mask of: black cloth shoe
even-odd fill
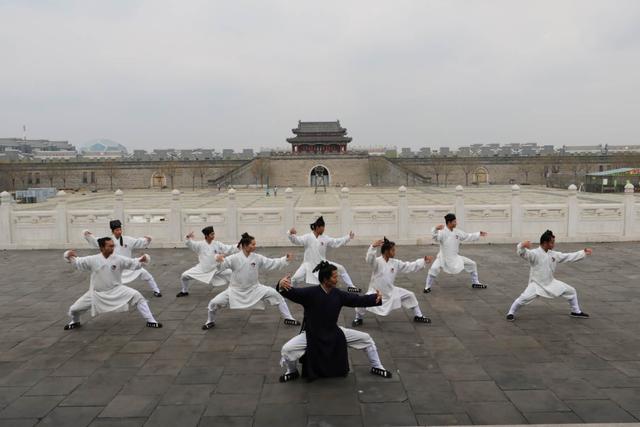
[[[206,322],[202,327],[203,330],[207,330],[213,328],[215,326],[215,322]]]
[[[422,291],[426,294],[431,293],[431,288],[426,288]]]
[[[147,322],[146,325],[147,327],[152,328],[161,328],[163,327],[162,323],[156,322]]]
[[[181,291],[175,296],[179,298],[180,297],[184,297],[190,295],[188,294],[190,293]]]
[[[352,326],[357,327],[357,326],[361,326],[363,323],[363,319],[356,319],[352,321]]]
[[[357,287],[348,287],[348,292],[353,293],[358,293],[362,292],[362,289]]]
[[[515,315],[513,314],[507,314],[506,319],[507,320],[511,322],[513,322],[515,319]]]
[[[71,323],[64,326],[64,330],[68,330],[80,328],[82,326],[80,322],[73,322],[75,323]]]
[[[286,325],[293,326],[299,326],[300,324],[300,322],[294,319],[284,319],[283,323]]]
[[[427,317],[421,316],[414,316],[414,322],[423,323],[427,323],[427,324],[431,323],[431,319]]]
[[[279,381],[283,383],[286,382],[292,381],[298,379],[300,376],[298,371],[296,369],[296,371],[289,373],[284,374],[279,377]]]
[[[486,289],[487,287],[488,286],[483,284],[477,283],[476,284],[472,284],[471,287],[474,289]]]
[[[587,313],[582,312],[578,313],[572,312],[571,311],[570,316],[576,318],[586,319],[590,317]]]
[[[153,295],[156,297],[162,297],[162,296],[161,292],[155,292],[154,290]]]
[[[372,367],[370,371],[372,373],[371,374],[383,377],[384,378],[392,378],[392,374],[391,372],[386,370],[387,369],[383,369]]]

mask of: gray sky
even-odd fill
[[[66,139],[77,145],[94,138],[111,138],[131,148],[177,148],[284,147],[298,120],[340,120],[354,139],[353,146],[388,145],[419,147],[459,146],[474,143],[534,142],[559,145],[640,143],[640,0],[514,1],[426,1],[200,1],[0,1],[0,137],[21,136],[24,123],[31,138]]]

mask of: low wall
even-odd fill
[[[56,197],[57,204],[53,210],[14,210],[9,193],[1,193],[0,218],[0,249],[22,249],[81,248],[86,245],[81,234],[82,230],[89,229],[96,235],[109,235],[108,220],[119,219],[123,222],[126,234],[133,236],[152,235],[154,247],[182,247],[185,234],[192,230],[197,232],[206,225],[212,225],[220,241],[235,242],[241,233],[246,231],[255,236],[261,246],[287,246],[286,230],[293,226],[304,233],[317,216],[323,215],[327,224],[328,235],[343,235],[352,230],[356,233],[355,244],[367,244],[384,235],[400,244],[431,244],[430,231],[432,227],[443,222],[444,214],[455,211],[460,228],[470,231],[486,230],[490,235],[480,243],[510,243],[526,239],[535,240],[547,229],[551,229],[561,241],[621,241],[640,240],[640,206],[635,204],[632,185],[628,183],[621,203],[579,203],[575,186],[570,186],[565,203],[543,204],[522,204],[519,186],[512,186],[510,204],[472,205],[465,204],[464,189],[458,185],[454,203],[450,205],[408,205],[405,187],[399,187],[398,206],[351,206],[349,188],[342,188],[338,206],[310,207],[295,207],[294,191],[289,188],[285,191],[285,202],[283,207],[255,208],[238,208],[235,191],[231,188],[226,206],[211,208],[182,208],[181,193],[175,189],[168,197],[166,208],[144,209],[124,205],[122,190],[115,191],[114,209],[79,210],[67,208],[67,194],[61,191]]]

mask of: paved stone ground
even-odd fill
[[[523,309],[515,324],[504,321],[505,310],[525,285],[529,269],[509,245],[468,245],[463,252],[479,262],[481,278],[491,286],[486,290],[470,290],[466,275],[442,276],[430,295],[421,294],[425,273],[400,277],[398,284],[416,291],[423,310],[433,318],[432,326],[412,324],[411,313],[399,311],[386,318],[367,315],[363,329],[375,338],[384,364],[396,374],[390,381],[369,375],[363,352],[350,350],[352,372],[347,378],[279,384],[279,349],[298,329],[282,325],[275,307],[260,311],[223,311],[214,330],[202,332],[206,303],[216,291],[194,283],[190,297],[176,300],[179,273],[194,263],[196,257],[186,250],[154,250],[152,271],[166,296],[151,299],[151,308],[166,327],[157,331],[146,328],[136,312],[103,315],[92,319],[85,317],[83,329],[63,332],[68,305],[88,288],[88,274],[70,271],[58,251],[0,252],[0,425],[15,426],[45,425],[66,426],[212,425],[254,426],[353,426],[437,424],[632,422],[640,418],[640,345],[638,311],[639,294],[636,244],[602,244],[595,247],[595,256],[581,263],[560,266],[558,277],[577,287],[583,308],[593,316],[588,321],[569,318],[565,300],[537,301]],[[369,277],[362,246],[335,250],[332,258],[347,265],[355,281],[364,285]],[[398,247],[399,258],[410,259],[436,250],[432,247]],[[342,324],[349,325],[354,312],[343,309]],[[272,284],[282,273],[264,275],[263,282]],[[267,248],[260,252],[275,255],[284,250]],[[150,296],[143,281],[133,285]],[[301,307],[291,304],[294,314],[300,319]],[[578,249],[578,245],[560,245],[561,250]]]

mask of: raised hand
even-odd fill
[[[294,257],[295,256],[291,253],[287,253],[286,256],[286,260],[288,261],[292,261]]]
[[[191,239],[194,238],[194,232],[192,231],[190,231],[186,236],[187,239]]]
[[[152,237],[148,236],[144,236],[144,240],[145,239],[150,243],[152,241]]]
[[[78,257],[74,249],[72,249],[67,252],[67,256],[69,259]]]
[[[376,248],[382,246],[383,242],[383,240],[379,239],[380,240],[376,240],[372,243],[372,247]]]
[[[295,228],[293,227],[289,230],[289,234],[290,234],[294,235],[297,234],[297,232]]]
[[[442,224],[440,224],[436,226],[435,229],[438,230],[442,230],[444,229],[444,225]]]
[[[148,262],[149,259],[145,253],[143,256],[142,254],[142,256],[138,258],[138,260],[140,263],[144,263]]]
[[[349,239],[353,239],[355,237],[355,233],[352,231],[350,231],[349,234]]]
[[[521,247],[528,249],[532,248],[531,247],[531,242],[527,240],[521,243]]]
[[[221,254],[217,254],[219,255],[216,255],[215,259],[218,263],[222,263],[224,261],[225,257],[225,256]]]
[[[290,273],[280,280],[279,285],[282,289],[283,288],[288,291],[289,290],[292,288],[291,279]]]
[[[480,235],[481,237],[485,237],[489,234],[488,233],[484,231],[480,231]]]
[[[85,237],[92,235],[92,232],[88,230],[85,230],[83,234],[84,234]]]
[[[434,259],[434,257],[432,256],[426,255],[428,256],[424,256],[424,259],[425,263],[432,263]]]
[[[593,255],[592,254],[593,252],[591,248],[585,248],[584,251],[587,256]]]

